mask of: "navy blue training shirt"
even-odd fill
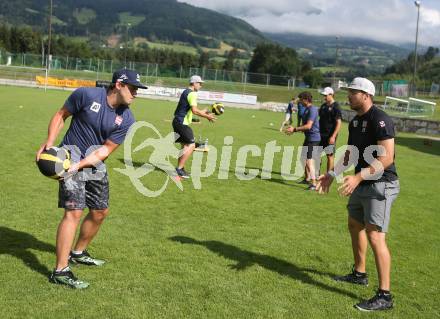
[[[83,87],[76,90],[69,96],[65,103],[65,107],[73,116],[70,126],[63,139],[61,146],[68,145],[74,145],[78,147],[81,152],[81,158],[84,158],[88,149],[93,146],[100,146],[104,144],[107,139],[117,144],[122,144],[130,127],[135,121],[134,117],[128,106],[121,106],[117,108],[112,108],[107,102],[107,93],[105,88],[87,88]]]
[[[378,145],[378,141],[381,141],[395,138],[395,132],[393,120],[382,110],[373,105],[366,113],[360,116],[356,115],[349,124],[349,130],[348,145],[352,145],[358,148],[359,152],[359,160],[355,168],[355,174],[359,173],[364,168],[369,166],[364,156],[365,149],[372,145]],[[390,182],[398,179],[395,163],[393,162],[390,166],[385,169],[381,178],[375,181],[373,180],[365,180],[360,183],[362,184],[371,184],[377,182]],[[377,152],[373,152],[373,157],[377,158]]]
[[[303,126],[305,124],[303,116],[304,116],[305,111],[306,107],[300,102],[298,102],[297,107],[298,111],[297,112],[297,126],[300,126],[302,122]]]
[[[285,112],[287,114],[292,114],[293,112],[294,104],[291,100],[291,102],[289,102]]]

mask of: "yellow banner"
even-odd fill
[[[76,88],[81,87],[93,87],[97,86],[95,81],[85,80],[79,80],[73,79],[75,80],[67,79],[60,79],[52,77],[48,77],[47,80],[47,85],[51,86],[66,87]],[[36,76],[36,80],[37,84],[42,85],[46,85],[46,78],[42,76]]]

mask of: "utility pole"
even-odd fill
[[[335,59],[334,65],[333,78],[333,86],[335,86],[334,88],[335,92],[338,88],[338,85],[336,85],[336,71],[338,60],[339,42],[339,36],[336,36],[336,42]]]
[[[417,95],[416,94],[416,83],[417,65],[417,61],[418,53],[417,55],[418,47],[418,37],[419,25],[419,21],[420,11],[421,1],[414,1],[414,3],[417,8],[417,15],[416,34],[415,42],[414,61],[414,69],[412,82],[412,86],[413,96]]]
[[[132,25],[129,23],[127,23],[126,28],[126,33],[125,50],[124,58],[125,62],[125,68],[127,68],[127,55],[128,45],[129,31],[129,27]]]
[[[50,68],[51,52],[51,40],[52,26],[52,22],[53,4],[53,0],[50,0],[50,8],[49,19],[49,23],[48,42],[48,47],[47,58],[46,67],[49,71]]]

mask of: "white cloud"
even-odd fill
[[[417,12],[412,0],[371,0],[362,2],[353,0],[254,0],[178,0],[197,6],[216,10],[243,19],[261,31],[266,32],[296,32],[320,35],[336,35],[360,37],[395,43],[404,42],[414,42]],[[440,41],[440,33],[437,29],[440,25],[440,0],[424,0],[420,11],[419,40],[421,44],[438,45]]]
[[[421,18],[424,23],[433,27],[437,27],[440,26],[440,12],[439,10],[427,9],[422,8],[421,13]]]

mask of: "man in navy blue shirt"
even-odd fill
[[[304,120],[303,117],[306,109],[304,105],[300,102],[298,100],[297,107],[297,126],[301,126],[301,122],[302,123],[304,124]]]
[[[303,145],[307,151],[307,157],[305,170],[306,172],[306,179],[310,184],[308,190],[316,190],[316,177],[313,157],[313,153],[314,149],[318,148],[320,143],[320,134],[318,114],[318,108],[312,105],[312,96],[310,92],[301,92],[298,97],[301,104],[305,106],[305,111],[303,117],[303,125],[295,127],[290,127],[285,131],[289,134],[296,132],[304,132],[305,138]]]
[[[345,275],[335,277],[334,280],[368,286],[368,276],[366,270],[366,262],[368,243],[370,243],[374,254],[379,282],[379,289],[371,299],[355,304],[356,308],[363,311],[370,311],[385,310],[393,308],[393,300],[390,289],[391,256],[386,243],[386,235],[390,221],[391,207],[400,190],[399,180],[394,162],[394,141],[395,133],[393,121],[388,115],[373,104],[373,97],[375,93],[375,85],[367,79],[358,77],[354,79],[348,87],[348,97],[351,109],[355,111],[356,115],[349,124],[349,131],[348,144],[353,148],[347,150],[344,159],[336,164],[335,170],[319,177],[318,189],[319,193],[327,193],[335,177],[350,167],[350,158],[357,153],[359,157],[355,167],[355,174],[345,176],[342,184],[339,188],[341,195],[350,196],[347,206],[348,214],[348,228],[350,233],[354,262],[353,270]]]
[[[285,118],[280,128],[280,132],[282,132],[286,124],[292,125],[292,115],[294,107],[295,100],[294,96],[288,104],[285,111]]]
[[[342,120],[342,116],[340,108],[338,103],[334,99],[334,90],[330,87],[326,87],[319,93],[324,96],[325,101],[321,106],[319,110],[319,120],[321,140],[320,144],[323,148],[326,153],[327,159],[327,171],[334,170],[334,157],[336,141],[339,132],[341,127]]]
[[[59,183],[59,197],[58,206],[64,209],[64,215],[58,227],[56,246],[56,266],[49,279],[54,283],[66,285],[72,288],[79,289],[87,288],[89,284],[76,278],[69,267],[69,262],[100,266],[104,261],[91,257],[86,249],[89,244],[96,235],[103,221],[108,214],[109,184],[106,169],[103,161],[122,144],[129,129],[135,121],[129,106],[136,97],[138,88],[147,88],[140,83],[140,77],[135,71],[124,69],[114,72],[110,88],[79,88],[70,95],[61,109],[55,113],[49,124],[47,138],[38,151],[36,156],[38,160],[43,151],[53,146],[68,117],[72,116],[72,121],[60,145],[71,152],[72,164],[67,174]],[[82,222],[78,239],[71,251],[76,231],[85,208],[89,208],[89,212]]]

